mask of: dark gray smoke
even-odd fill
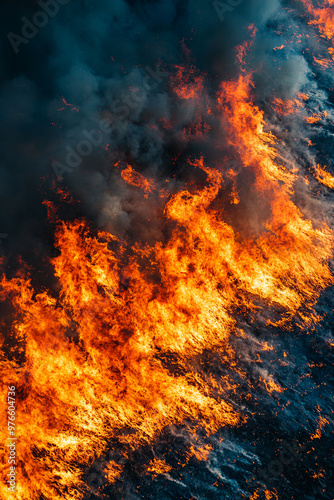
[[[15,253],[44,252],[48,230],[43,199],[47,197],[51,180],[63,177],[63,181],[82,202],[82,211],[100,225],[116,231],[127,231],[131,225],[133,208],[142,202],[138,199],[128,203],[125,211],[121,203],[128,189],[113,172],[113,164],[119,160],[130,163],[138,170],[158,178],[177,178],[182,181],[184,160],[196,147],[188,150],[178,139],[179,132],[191,121],[194,110],[181,108],[168,87],[175,65],[192,64],[207,75],[207,84],[213,96],[221,80],[234,74],[235,46],[245,40],[250,23],[263,26],[264,38],[268,36],[265,25],[279,6],[278,0],[233,2],[179,1],[97,1],[51,0],[38,3],[28,0],[24,2],[5,1],[0,8],[2,36],[0,49],[1,53],[1,132],[0,139],[1,157],[0,180],[1,197],[0,232],[7,234],[6,245]],[[173,120],[173,131],[166,131],[161,124],[164,118]],[[174,166],[170,158],[181,154],[180,164]],[[210,145],[203,145],[204,152],[210,150]],[[94,130],[100,133],[87,137]],[[78,147],[82,156],[77,156]]]

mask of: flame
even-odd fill
[[[280,98],[274,98],[273,102],[274,106],[274,108],[279,115],[286,116],[290,114],[295,113],[298,108],[302,108],[304,107],[304,103],[297,99],[292,99],[284,101]],[[306,100],[304,95],[300,93],[299,97],[305,101]]]
[[[267,351],[274,350],[273,346],[269,346],[268,343],[269,342],[264,342],[262,350]]]
[[[321,291],[333,281],[328,262],[332,255],[333,233],[326,225],[315,227],[294,203],[294,186],[299,171],[296,165],[284,166],[277,160],[276,137],[265,129],[264,113],[253,103],[251,75],[243,73],[237,81],[223,82],[217,97],[217,113],[229,123],[227,142],[242,165],[239,173],[233,173],[235,210],[246,211],[239,193],[241,175],[246,172],[253,175],[256,197],[268,203],[265,224],[250,234],[240,235],[226,217],[218,202],[224,183],[223,167],[207,165],[204,156],[191,161],[189,167],[200,170],[206,178],[204,185],[194,190],[186,187],[172,196],[165,205],[164,218],[174,228],[168,241],[150,246],[138,243],[131,248],[108,232],[94,233],[85,221],[60,222],[55,233],[59,255],[51,260],[60,291],[35,291],[31,282],[23,273],[12,279],[2,277],[0,298],[12,304],[16,312],[12,326],[13,336],[25,346],[25,362],[22,366],[3,356],[1,360],[1,374],[5,385],[14,384],[20,396],[20,409],[18,419],[18,475],[16,499],[33,500],[42,496],[58,500],[81,499],[89,489],[83,471],[106,453],[112,443],[122,446],[122,458],[112,451],[104,470],[104,482],[100,489],[121,477],[125,460],[132,450],[150,442],[170,425],[183,425],[194,434],[199,427],[210,435],[224,426],[238,426],[244,419],[226,398],[236,388],[232,374],[238,369],[229,339],[237,327],[236,309],[253,314],[265,307],[279,312],[283,327],[296,315],[306,322]],[[191,360],[206,349],[216,350],[222,362],[230,365],[231,377],[215,379],[193,369]],[[129,166],[120,174],[130,185],[143,189],[146,195],[158,188],[155,183],[146,179]],[[202,84],[199,80],[193,88],[188,82],[179,97],[187,99],[197,97]],[[156,458],[146,469],[154,474],[169,472],[168,465]],[[269,373],[263,380],[269,392],[283,390]],[[202,460],[208,459],[209,447],[192,447],[189,451]],[[168,370],[165,360],[172,355],[177,361],[178,371]],[[1,443],[5,443],[6,420],[2,414]],[[6,474],[5,453],[2,449],[1,474]],[[1,483],[1,495],[5,498],[6,486]]]
[[[172,467],[169,465],[163,460],[158,459],[154,459],[150,461],[146,470],[147,473],[151,473],[153,478],[160,474],[166,474],[172,470]]]
[[[246,71],[245,67],[246,65],[245,61],[246,57],[250,50],[255,40],[255,39],[258,29],[252,24],[248,26],[249,38],[250,39],[246,40],[241,44],[236,47],[236,60],[239,64],[240,69],[242,72]]]
[[[276,490],[272,491],[265,489],[267,490],[263,490],[266,500],[278,500],[278,496]],[[259,492],[260,494],[261,490],[259,488],[251,495],[250,500],[256,500],[260,498]]]
[[[309,100],[309,95],[304,93],[299,92],[298,95],[298,97],[306,102]]]
[[[112,460],[107,465],[105,469],[105,473],[107,481],[112,484],[115,483],[118,478],[119,478],[123,471],[123,467],[119,464]]]
[[[197,449],[192,445],[190,449],[191,450],[191,454],[197,458],[197,460],[202,461],[207,461],[209,456],[210,451],[214,448],[213,447],[209,445],[203,446],[198,447]]]
[[[324,428],[326,424],[329,424],[329,421],[325,418],[321,416],[318,419],[318,425],[315,433],[310,436],[311,440],[316,439],[320,439],[321,437],[321,432],[323,428]]]
[[[278,500],[278,496],[276,490],[272,491],[268,490],[264,490],[264,492],[266,500]]]
[[[171,87],[173,91],[177,96],[181,103],[181,114],[185,116],[185,126],[179,138],[184,144],[194,141],[199,141],[207,136],[210,131],[210,126],[205,119],[211,114],[210,101],[204,83],[204,79],[205,75],[199,72],[195,67],[191,66],[186,67],[175,65],[176,74],[171,76]],[[164,126],[169,129],[173,127],[168,121]],[[186,118],[190,116],[190,121]],[[205,111],[203,117],[203,108]]]
[[[318,58],[314,56],[313,57],[314,61],[319,65],[324,68],[327,69],[333,66],[333,64],[331,60],[326,59],[322,58]]]
[[[317,164],[315,175],[316,179],[322,184],[331,189],[334,189],[334,178],[325,168],[322,168],[318,165]]]
[[[263,379],[263,382],[267,390],[270,394],[274,392],[279,392],[279,393],[283,392],[283,388],[276,383],[275,383],[271,376],[268,380]],[[260,376],[260,380],[262,380],[261,378]]]
[[[305,121],[310,124],[312,124],[319,123],[321,119],[323,119],[327,117],[327,113],[325,110],[324,112],[318,113],[313,113],[312,116],[306,117],[305,116]]]
[[[148,194],[152,192],[155,188],[155,184],[154,180],[150,180],[146,179],[143,175],[133,169],[131,165],[127,165],[127,168],[121,171],[121,175],[124,181],[133,186],[139,187],[145,191],[145,197],[148,197]]]
[[[264,132],[263,113],[250,100],[251,79],[249,75],[240,77],[238,81],[223,84],[219,101],[225,116],[229,117],[232,126],[229,140],[230,144],[234,144],[246,168],[254,170],[256,179],[255,183],[259,192],[264,194],[266,199],[271,201],[271,216],[266,225],[267,232],[258,237],[256,241],[251,241],[239,248],[235,240],[230,247],[237,251],[235,255],[231,250],[228,261],[232,269],[236,271],[238,277],[245,285],[248,291],[287,308],[295,313],[307,297],[311,297],[318,287],[323,288],[332,280],[330,271],[325,261],[330,258],[333,235],[331,230],[326,226],[321,230],[313,228],[312,223],[305,218],[292,200],[294,192],[293,187],[298,169],[294,165],[290,170],[275,161],[275,147],[276,138],[269,132]],[[314,260],[314,244],[318,245],[323,257]],[[304,282],[306,289],[296,291],[294,284]]]
[[[314,25],[318,26],[319,30],[323,37],[327,38],[328,40],[332,41],[334,34],[334,0],[323,0],[321,6],[315,8],[311,0],[301,0],[310,15],[314,18],[309,23],[310,25]]]
[[[305,121],[310,124],[312,124],[319,123],[319,122],[321,118],[320,116],[314,113],[313,114],[313,115],[309,117],[305,117]]]
[[[176,65],[175,67],[177,71],[176,74],[171,77],[171,86],[179,98],[183,100],[193,99],[194,100],[199,100],[201,96],[204,91],[204,75],[200,74],[196,69],[192,67],[188,68],[184,66],[180,66]]]

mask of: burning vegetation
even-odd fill
[[[14,278],[2,274],[0,298],[10,312],[10,319],[2,322],[3,352],[0,365],[4,400],[8,385],[15,385],[19,397],[16,499],[80,500],[91,492],[86,477],[93,464],[99,462],[102,473],[95,493],[103,497],[107,487],[120,480],[134,451],[151,443],[168,428],[182,426],[192,436],[187,455],[201,461],[207,461],[212,448],[205,440],[223,427],[235,428],[245,423],[248,417],[233,398],[238,392],[237,376],[246,381],[247,375],[239,365],[231,337],[246,335],[241,322],[279,327],[288,334],[294,327],[307,329],[317,318],[314,307],[321,293],[334,282],[329,262],[333,255],[334,231],[327,222],[312,218],[298,197],[302,189],[306,200],[313,198],[315,187],[334,189],[334,180],[327,168],[317,165],[310,177],[295,158],[284,159],[280,154],[279,139],[256,100],[253,74],[245,69],[244,60],[251,42],[237,53],[241,66],[238,77],[222,82],[210,104],[206,87],[206,76],[189,65],[176,66],[170,80],[170,93],[176,95],[181,106],[185,101],[194,108],[195,123],[184,126],[182,141],[200,141],[212,132],[214,116],[216,129],[225,131],[224,155],[220,161],[208,159],[204,153],[187,157],[187,171],[191,180],[174,184],[173,192],[161,187],[161,179],[149,177],[133,165],[115,165],[119,181],[148,200],[159,199],[155,215],[168,236],[155,244],[123,238],[104,230],[96,230],[86,219],[62,220],[48,204],[55,231],[57,255],[49,259],[57,286],[41,289],[34,286],[29,272],[23,268]],[[280,120],[302,112],[304,125],[316,125],[328,115],[321,111],[310,114],[305,109],[310,96],[300,93],[290,99],[275,98],[272,108]],[[315,10],[310,1],[303,2],[322,36],[330,40],[334,36],[332,2],[328,0]],[[224,377],[196,367],[205,351],[215,352],[222,366],[228,368]],[[284,390],[273,373],[261,372],[259,382],[271,398]],[[143,474],[169,474],[173,467],[160,457],[143,464]],[[24,360],[19,361],[4,344],[9,331]],[[6,415],[1,414],[1,447],[6,441]],[[319,425],[311,439],[319,438],[327,420],[319,416]],[[7,466],[4,451],[1,456],[1,473],[5,478]],[[4,480],[0,486],[1,498],[9,497]],[[265,499],[278,498],[275,491],[265,490]],[[166,119],[165,128],[171,130],[172,124]],[[274,350],[265,343],[262,351]],[[260,498],[256,489],[250,498]]]

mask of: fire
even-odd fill
[[[199,446],[196,450],[193,445],[192,447],[191,445],[191,452],[198,460],[203,461],[207,461],[209,454],[212,449],[212,446],[208,445],[200,447]]]
[[[298,95],[298,97],[306,102],[309,100],[309,95],[304,93],[299,92]]]
[[[265,129],[264,113],[253,103],[251,75],[243,74],[238,80],[223,83],[217,97],[217,113],[229,123],[227,141],[241,165],[240,171],[229,174],[233,181],[233,207],[247,220],[247,209],[239,192],[241,176],[246,172],[254,177],[254,192],[262,213],[262,200],[266,200],[265,222],[249,233],[239,234],[218,204],[224,185],[224,166],[208,165],[203,155],[189,162],[189,167],[202,172],[206,179],[204,185],[195,189],[186,186],[169,198],[163,216],[173,229],[170,238],[153,246],[139,243],[131,247],[106,231],[93,232],[85,221],[60,222],[55,233],[59,255],[51,260],[60,291],[35,291],[28,277],[23,274],[11,279],[2,277],[0,298],[12,304],[16,312],[12,326],[13,336],[25,346],[25,362],[22,366],[3,356],[0,372],[6,385],[15,384],[20,395],[17,500],[32,500],[41,497],[66,500],[82,498],[89,488],[84,479],[84,470],[107,452],[112,442],[122,446],[122,457],[118,457],[116,449],[103,469],[105,481],[101,488],[121,477],[124,463],[130,451],[150,442],[170,425],[183,425],[194,434],[199,427],[210,435],[222,427],[239,425],[244,418],[227,400],[227,394],[235,389],[233,378],[215,379],[193,370],[191,360],[206,349],[216,350],[223,363],[228,363],[232,374],[237,367],[230,339],[236,328],[236,310],[254,314],[266,307],[277,313],[284,327],[296,315],[307,319],[321,291],[333,281],[328,262],[332,255],[333,233],[326,225],[315,227],[294,203],[294,187],[298,173],[298,165],[281,165],[277,158],[276,137]],[[121,174],[125,181],[150,195],[158,186],[128,166]],[[202,87],[202,79],[190,86],[182,71],[179,76],[184,87],[179,97],[196,99]],[[169,465],[157,458],[146,469],[154,474],[169,472]],[[190,451],[201,460],[207,459],[210,447],[192,446]],[[263,383],[270,392],[283,391],[270,373]],[[173,355],[179,369],[174,372],[167,368],[165,360]],[[2,444],[6,439],[4,414],[1,429]],[[6,472],[5,453],[2,453],[1,474]],[[1,482],[1,494],[5,496],[6,486]],[[274,498],[276,494],[268,492],[268,498]]]
[[[321,119],[326,118],[327,116],[327,112],[323,112],[321,113],[313,113],[312,116],[306,117],[305,116],[305,121],[310,124],[312,124],[319,123]]]
[[[318,420],[318,425],[315,433],[310,436],[311,440],[316,439],[320,439],[321,437],[321,432],[323,428],[327,424],[329,424],[329,421],[325,418],[321,416],[320,416]]]
[[[278,392],[283,392],[283,388],[273,381],[272,377],[271,377],[267,380],[263,379],[263,382],[266,388],[269,393]]]
[[[150,180],[146,179],[143,175],[133,169],[131,165],[127,165],[126,169],[122,170],[121,175],[123,179],[129,184],[140,188],[144,190],[145,195],[143,196],[148,197],[149,192],[150,194],[155,187],[155,183],[154,180]]]
[[[286,116],[290,114],[295,113],[298,108],[304,108],[304,103],[298,99],[292,99],[284,101],[282,99],[278,98],[274,98],[273,105],[274,103],[274,109],[276,110],[279,115]],[[305,101],[304,95],[300,93],[299,97]]]
[[[113,459],[112,461],[110,461],[106,467],[105,472],[106,478],[109,483],[115,483],[118,478],[119,478],[123,471],[123,467],[115,462]]]
[[[146,179],[143,175],[135,171],[129,164],[121,173],[122,179],[133,186],[139,187],[145,191],[145,196],[147,199],[149,193],[151,193],[155,186],[154,181]]]
[[[176,75],[171,77],[171,85],[174,91],[180,99],[186,99],[184,100],[193,99],[199,99],[204,91],[204,76],[198,72],[195,68],[187,68],[183,66],[176,66],[177,71]]]
[[[309,23],[309,24],[318,26],[319,30],[323,37],[324,37],[331,41],[334,36],[334,0],[323,0],[322,5],[315,8],[311,0],[301,0],[308,12],[313,18]]]
[[[236,270],[239,279],[244,282],[248,291],[287,308],[295,313],[307,297],[311,297],[316,289],[325,287],[332,279],[328,266],[324,264],[330,257],[333,234],[327,226],[320,230],[313,228],[312,223],[305,218],[292,200],[294,192],[293,187],[298,169],[294,165],[289,169],[275,161],[275,145],[276,139],[270,132],[264,132],[263,112],[253,105],[249,98],[251,83],[250,76],[223,85],[219,101],[225,116],[228,116],[232,125],[229,141],[234,144],[246,168],[254,170],[256,179],[256,186],[259,192],[264,194],[266,199],[271,200],[271,216],[266,224],[267,232],[259,236],[256,241],[249,241],[245,250],[245,244],[238,248],[236,261],[229,255],[229,265]],[[322,258],[314,260],[314,245],[317,241]],[[294,285],[297,281],[300,286],[303,281],[306,288],[302,287],[297,291]]]
[[[274,491],[267,490],[263,490],[264,495],[266,500],[278,500],[278,496],[276,490]],[[258,489],[251,495],[250,500],[256,500],[260,498],[259,492],[261,491]]]
[[[331,189],[334,189],[334,178],[325,168],[322,168],[318,165],[316,168],[315,175],[316,179],[322,184]]]
[[[159,474],[166,474],[172,470],[172,467],[165,462],[165,461],[158,459],[153,459],[148,465],[146,472],[152,474],[152,478],[156,477]]]
[[[323,68],[327,69],[333,66],[333,64],[331,60],[320,58],[316,58],[314,55],[313,57],[314,61]]]

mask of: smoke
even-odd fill
[[[233,78],[237,72],[235,47],[248,40],[248,66],[254,73],[255,90],[259,103],[271,101],[275,97],[289,99],[312,82],[312,71],[306,49],[310,38],[303,38],[308,28],[296,21],[296,10],[286,9],[276,0],[239,2],[222,14],[223,2],[207,2],[200,0],[185,2],[168,1],[152,2],[57,2],[53,0],[36,5],[32,2],[4,3],[1,7],[2,30],[6,35],[2,41],[2,82],[0,91],[2,164],[0,169],[1,201],[0,231],[10,235],[7,244],[10,251],[36,254],[38,246],[44,252],[45,235],[48,231],[45,210],[40,202],[48,195],[49,183],[62,177],[81,202],[81,211],[100,226],[123,236],[129,230],[144,238],[162,238],[161,229],[151,222],[150,230],[140,234],[146,220],[156,218],[154,206],[120,180],[118,171],[113,168],[116,162],[130,163],[138,170],[164,183],[168,179],[170,192],[194,174],[187,167],[187,158],[204,153],[209,161],[218,162],[225,158],[224,138],[227,132],[219,120],[205,115],[207,108],[213,105],[221,80]],[[176,94],[171,92],[170,83],[178,65],[193,67],[205,77],[201,109],[191,101],[181,103]],[[200,117],[209,122],[211,128],[209,137],[184,136],[184,130]],[[291,39],[282,50],[276,50],[282,43],[282,25]],[[30,23],[41,24],[40,11],[48,18],[45,26],[34,28]],[[93,130],[95,139],[87,145],[87,137]],[[249,28],[256,25],[256,36],[252,39]],[[12,37],[28,35],[24,42]],[[279,126],[277,132],[281,135],[283,127]],[[52,16],[44,13],[54,11]]]
[[[180,134],[198,111],[190,105],[181,107],[176,95],[171,93],[169,83],[176,65],[193,64],[206,75],[206,83],[212,100],[221,80],[234,74],[235,46],[244,41],[249,23],[263,26],[263,37],[267,36],[266,24],[280,6],[277,1],[259,1],[241,2],[221,20],[213,3],[198,0],[189,2],[164,1],[156,2],[119,1],[115,2],[33,2],[4,2],[1,7],[2,43],[0,103],[2,108],[0,137],[2,156],[0,173],[1,199],[0,231],[9,234],[7,249],[31,259],[39,245],[44,253],[45,235],[48,231],[45,210],[40,202],[47,196],[49,183],[63,173],[64,182],[82,203],[82,210],[99,225],[123,233],[139,218],[131,214],[143,201],[139,195],[122,207],[122,200],[129,199],[129,190],[113,170],[114,163],[120,160],[131,163],[140,171],[144,171],[158,179],[169,178],[171,184],[182,181],[187,155],[202,150],[208,153],[212,150],[210,143],[199,145],[180,142]],[[89,152],[67,164],[68,148],[75,151],[85,138],[84,132],[98,129],[103,140]],[[283,86],[297,86],[287,74]],[[112,122],[101,131],[99,124],[102,119]],[[162,126],[162,120],[173,121],[169,130]],[[141,217],[152,213],[152,206],[147,206]],[[173,165],[171,157],[181,155],[180,161]]]
[[[208,381],[214,389],[223,387],[234,406],[249,417],[249,424],[232,436],[224,429],[205,442],[181,426],[168,426],[152,445],[122,455],[122,449],[108,442],[109,450],[83,472],[93,493],[105,482],[105,469],[115,460],[125,471],[126,483],[109,489],[123,498],[151,498],[150,483],[155,461],[166,460],[160,498],[175,498],[175,487],[187,498],[205,498],[210,483],[225,489],[226,499],[248,494],[255,463],[261,465],[262,429],[276,439],[276,425],[281,425],[283,433],[299,437],[300,420],[310,433],[314,412],[300,402],[325,388],[311,383],[311,369],[321,367],[309,335],[317,329],[315,315],[296,320],[288,333],[282,310],[287,303],[295,313],[299,308],[290,297],[312,301],[313,281],[315,299],[326,284],[326,231],[316,239],[314,231],[326,224],[331,225],[333,196],[317,179],[317,164],[332,170],[333,162],[328,144],[333,139],[333,76],[331,68],[320,63],[328,53],[328,40],[316,36],[299,2],[272,0],[217,1],[55,0],[6,2],[1,3],[0,16],[3,35],[0,47],[0,150],[0,250],[15,258],[21,254],[31,267],[47,269],[46,258],[55,254],[53,232],[43,200],[48,199],[60,206],[61,219],[86,217],[95,229],[104,229],[132,245],[139,241],[150,244],[169,241],[173,224],[180,222],[180,241],[173,251],[181,253],[187,241],[187,218],[190,204],[199,203],[198,215],[205,226],[204,207],[221,215],[224,223],[232,227],[238,250],[229,254],[230,239],[218,239],[216,254],[211,253],[210,237],[199,231],[190,242],[193,255],[219,255],[221,241],[226,246],[221,253],[231,266],[223,277],[235,292],[238,305],[212,329],[223,308],[210,303],[212,293],[220,294],[223,284],[199,283],[200,272],[191,260],[171,274],[172,282],[194,272],[194,290],[188,312],[187,295],[170,321],[171,332],[177,320],[180,332],[190,317],[196,300],[208,315],[208,323],[197,352],[182,364],[174,352],[162,352],[158,342],[152,360],[161,362],[176,379],[181,372]],[[265,129],[251,153],[237,143],[221,84],[237,79],[248,74],[253,103],[251,111],[257,118],[264,112]],[[277,226],[267,228],[280,185],[285,209],[291,199],[309,223],[308,227],[300,217],[300,262],[293,263],[295,237],[290,227],[286,234]],[[238,368],[231,378],[231,360],[206,347],[206,336],[214,336],[231,315],[236,327],[231,338]],[[269,171],[259,187],[255,170],[263,158],[280,167],[281,180],[271,184]],[[182,189],[184,193],[181,215],[165,220],[166,201]],[[140,364],[126,344],[135,329],[123,324],[119,341],[126,351],[124,367]],[[212,184],[219,194],[210,198],[206,169],[197,167],[200,158],[224,179]],[[286,264],[280,276],[273,263],[287,237]],[[249,251],[249,268],[243,261],[243,240],[254,241],[258,237],[264,243]],[[147,268],[148,281],[158,288],[162,279],[154,266],[156,255]],[[147,304],[156,303],[165,315],[165,291],[154,290]],[[168,473],[167,464],[189,466],[181,480]],[[329,318],[325,333],[319,335],[320,347],[331,343]],[[102,330],[109,322],[101,324],[101,354],[110,340]],[[43,285],[58,290],[48,272],[42,277]],[[97,296],[103,305],[108,300],[98,279]],[[120,296],[130,280],[120,272]],[[254,124],[251,113],[245,119],[245,136]],[[328,315],[330,299],[324,297],[321,314]],[[264,151],[265,142],[272,139],[269,132],[275,135],[270,153]],[[73,321],[73,342],[79,342],[78,325]],[[144,488],[138,497],[135,491],[141,475]],[[66,204],[68,187],[76,203]],[[196,482],[188,471],[200,467]],[[233,463],[243,478],[234,479]],[[200,344],[191,323],[191,339]],[[248,284],[243,303],[238,294]],[[301,284],[292,282],[297,268]],[[203,193],[207,189],[205,202],[193,193]],[[76,287],[74,265],[69,275]],[[262,275],[268,260],[273,269]],[[291,173],[295,175],[293,185],[287,187]],[[271,242],[278,244],[268,258]],[[125,309],[131,312],[131,293]],[[247,106],[250,96],[238,101]],[[184,451],[196,447],[191,457]],[[289,212],[281,227],[289,224]],[[240,112],[238,118],[241,122],[247,113]],[[217,238],[214,220],[211,233]],[[206,466],[197,467],[205,456]],[[274,476],[268,466],[264,474]],[[175,352],[180,338],[175,336]],[[273,239],[263,237],[272,231]]]

